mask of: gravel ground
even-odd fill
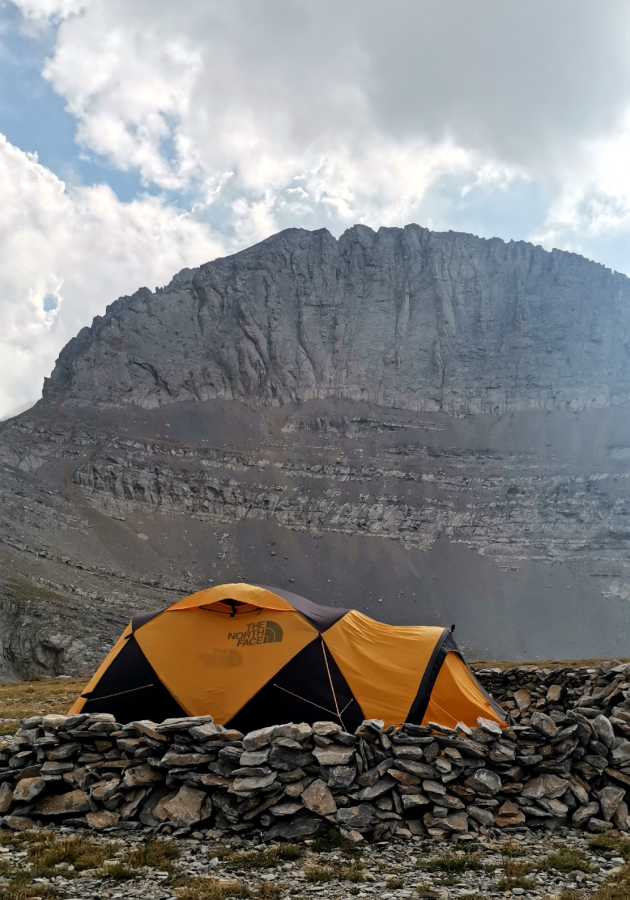
[[[250,839],[222,839],[212,831],[183,838],[162,837],[156,841],[151,834],[114,831],[102,835],[61,828],[16,833],[0,832],[0,900],[54,897],[87,900],[143,898],[154,900],[224,900],[229,897],[249,897],[259,900],[362,897],[389,900],[430,897],[446,900],[457,897],[485,898],[514,897],[574,900],[594,896],[614,900],[630,897],[629,867],[630,841],[615,834],[588,836],[563,828],[551,834],[489,834],[472,841],[437,842],[423,836],[353,847],[336,833],[301,845],[264,845]]]

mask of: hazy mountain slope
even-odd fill
[[[208,583],[240,579],[289,587],[322,602],[357,606],[375,617],[398,622],[456,623],[458,640],[477,657],[628,656],[630,419],[627,415],[630,280],[574,255],[457,234],[435,234],[415,226],[372,232],[361,225],[336,241],[326,232],[287,231],[230,258],[179,274],[167,288],[120,299],[64,349],[38,406],[0,426],[0,675],[83,670],[96,662],[131,612],[163,605]]]

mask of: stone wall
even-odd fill
[[[593,668],[478,670],[478,675],[510,712],[505,729],[480,717],[477,727],[404,724],[383,729],[383,722],[368,719],[351,735],[332,722],[272,726],[246,735],[213,723],[210,716],[117,724],[109,714],[50,715],[23,720],[15,735],[0,741],[0,812],[7,827],[20,828],[39,822],[83,824],[96,828],[145,826],[173,831],[207,827],[233,833],[261,832],[266,839],[294,839],[314,834],[325,820],[357,839],[386,839],[393,834],[426,833],[440,839],[495,828],[513,830],[570,824],[591,831],[630,830],[626,793],[630,785],[630,664],[610,664]]]

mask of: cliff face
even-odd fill
[[[326,231],[287,230],[242,253],[178,274],[167,288],[151,293],[145,287],[129,298],[122,298],[65,348],[45,389],[46,395],[85,404],[136,404],[148,408],[181,400],[244,399],[265,406],[327,398],[344,398],[418,411],[442,410],[454,414],[535,409],[584,409],[626,403],[630,373],[630,280],[571,253],[544,251],[529,244],[480,239],[467,234],[434,233],[414,225],[401,229],[351,228],[338,242]]]
[[[286,231],[240,254],[181,273],[164,289],[119,299],[64,349],[38,406],[0,426],[0,677],[81,672],[96,663],[135,610],[160,607],[209,584],[241,580],[289,588],[322,603],[357,607],[375,618],[401,623],[457,624],[458,643],[478,659],[630,657],[630,418],[622,407],[629,401],[630,280],[577,256],[458,234],[435,234],[415,226],[373,232],[359,225],[336,241],[326,232]]]

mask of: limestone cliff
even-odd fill
[[[435,233],[411,224],[404,229],[353,227],[337,241],[326,231],[287,230],[245,251],[178,274],[168,287],[152,293],[145,288],[116,302],[65,348],[45,389],[46,395],[80,403],[135,404],[148,408],[181,400],[244,399],[266,406],[326,398],[345,398],[418,411],[443,410],[451,414],[558,408],[583,409],[626,403],[630,378],[630,279],[573,254],[456,233]]]

